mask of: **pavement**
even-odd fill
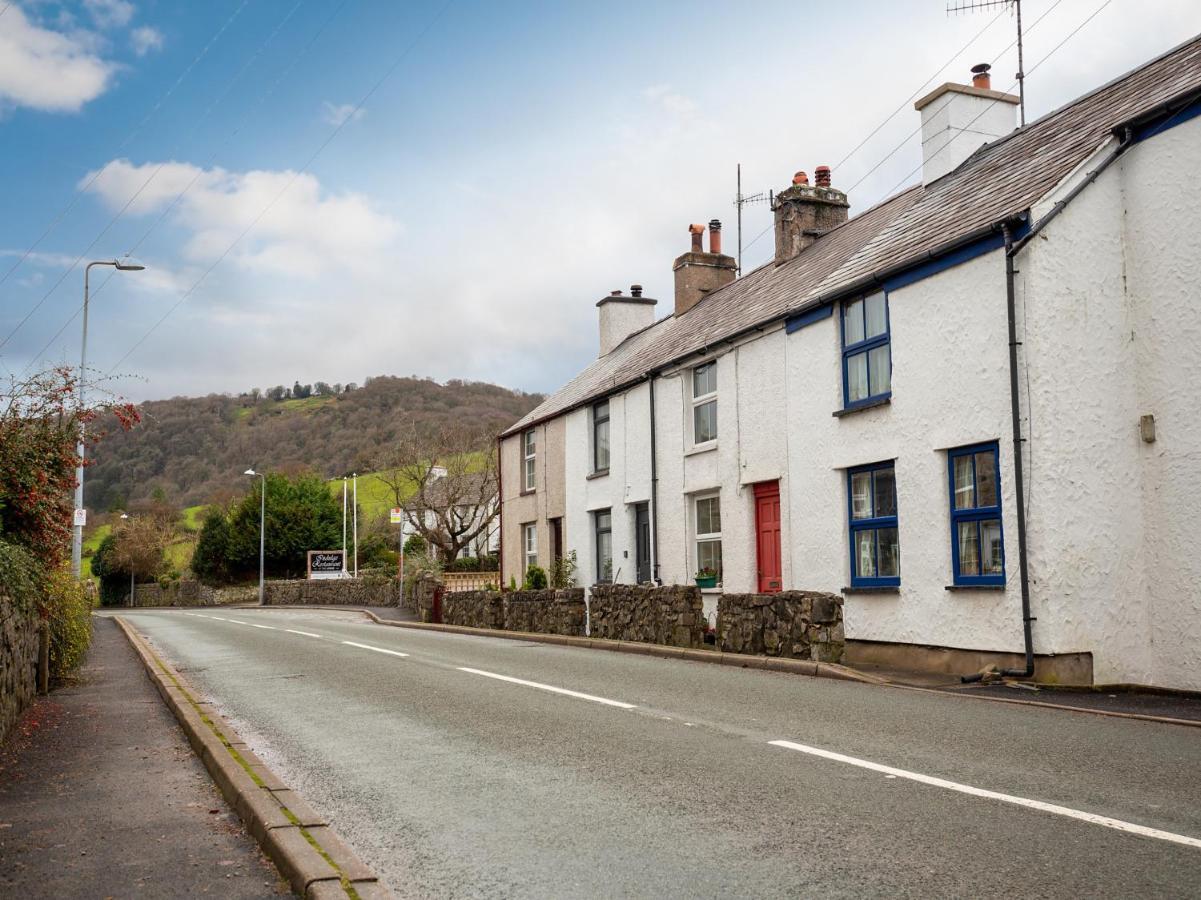
[[[93,645],[76,684],[41,698],[27,711],[0,750],[0,895],[17,898],[130,897],[189,897],[256,898],[290,896],[289,889],[223,799],[150,682],[128,642],[110,619],[96,618]]]
[[[1201,894],[1201,729],[1000,703],[967,702],[960,696],[488,637],[382,627],[344,610],[126,610],[121,613],[229,719],[252,749],[320,811],[397,895],[470,897],[991,895],[1190,896]]]

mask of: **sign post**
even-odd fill
[[[398,608],[403,607],[404,597],[404,546],[405,542],[403,509],[399,507],[390,508],[390,523],[400,525],[398,543],[399,552],[398,565],[398,577],[399,595]]]
[[[307,577],[311,580],[343,578],[345,553],[339,550],[310,550],[307,555]]]

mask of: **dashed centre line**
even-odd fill
[[[461,671],[515,684],[521,685],[623,709],[635,709],[636,705],[540,683],[467,667],[455,667]]]
[[[408,657],[409,654],[401,652],[350,641],[342,640],[342,644],[373,651],[380,653],[401,657]]]
[[[881,773],[888,777],[900,778],[973,796],[993,800],[1070,818],[1120,831],[1201,849],[1201,839],[1136,824],[1113,818],[1041,801],[984,789],[940,778],[889,766],[819,748],[784,740],[774,740],[767,742],[771,745]]]
[[[310,632],[300,630],[292,629],[284,629],[286,632],[300,635],[315,638],[321,638],[322,636],[318,634]]]
[[[246,622],[248,623],[241,623],[253,627],[268,630],[278,630],[274,628],[275,627],[252,623]]]

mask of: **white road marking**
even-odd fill
[[[241,623],[246,624],[252,627],[268,630],[276,630],[273,626],[268,626],[252,623]]]
[[[400,657],[408,657],[410,654],[349,641],[341,641],[342,644]]]
[[[989,799],[1066,817],[1120,831],[1201,849],[1201,839],[1148,827],[1113,818],[1045,802],[979,788],[935,777],[888,766],[822,749],[785,740],[775,740],[767,743],[772,745],[882,773],[889,777],[897,777],[985,799]]]
[[[623,709],[634,709],[635,705],[540,683],[466,667],[456,667],[461,671],[559,694],[599,703]]]
[[[237,624],[247,625],[248,623],[240,620],[230,619],[223,619],[226,621]]]
[[[292,629],[283,629],[287,632],[300,635],[316,638],[321,638],[321,635],[305,631],[298,630]]]
[[[206,617],[214,620],[225,621],[232,621],[223,617],[215,616],[206,616]]]

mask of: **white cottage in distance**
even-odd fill
[[[720,225],[691,227],[693,246],[676,260],[674,310],[662,319],[638,287],[600,300],[600,357],[501,437],[503,580],[572,549],[579,556],[579,581],[688,583],[712,572],[705,605],[712,610],[721,591],[825,590],[844,594],[848,659],[970,673],[989,663],[1049,681],[1148,684],[1201,691],[1201,558],[1195,486],[1201,474],[1201,48],[1199,37],[1019,130],[1015,97],[992,90],[984,70],[969,85],[946,84],[922,99],[923,182],[848,220],[848,201],[824,167],[775,196],[775,260],[740,278],[720,246]]]

